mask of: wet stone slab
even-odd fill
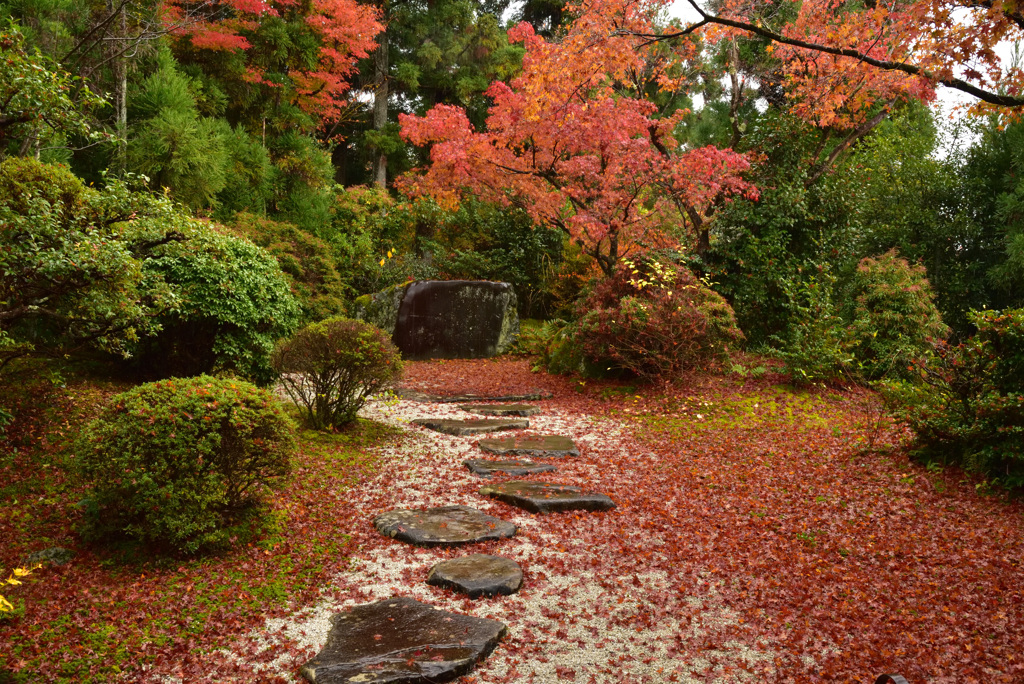
[[[462,410],[480,415],[501,416],[515,416],[526,417],[540,413],[541,408],[532,404],[464,404],[457,407]]]
[[[299,670],[307,680],[319,684],[352,684],[356,682],[379,684],[428,684],[451,681],[472,671],[476,664],[488,656],[508,631],[502,622],[443,611],[407,597],[395,597],[374,603],[354,607],[331,618],[332,628],[323,649]]]
[[[518,477],[526,475],[556,471],[556,467],[552,465],[520,460],[502,460],[470,459],[462,463],[475,475],[486,477],[500,473]]]
[[[449,546],[514,537],[517,530],[516,525],[466,506],[447,506],[435,508],[415,510],[399,509],[386,512],[374,518],[374,526],[383,535],[418,546]]]
[[[529,427],[529,421],[525,419],[471,419],[467,420],[455,419],[439,419],[428,418],[411,420],[411,423],[442,433],[458,436],[474,435],[513,429],[525,429]]]
[[[512,481],[486,486],[479,490],[480,495],[485,495],[534,513],[551,513],[575,510],[598,511],[605,511],[615,508],[616,504],[606,495],[585,491],[578,487],[548,483],[524,481]]]
[[[502,456],[553,457],[578,457],[580,453],[574,441],[570,437],[559,435],[522,435],[506,438],[494,438],[481,440],[478,447],[489,453]]]
[[[553,392],[537,389],[519,393],[480,395],[476,394],[466,394],[444,395],[405,388],[397,388],[396,393],[398,398],[425,403],[475,403],[512,402],[533,401],[553,398]]]
[[[522,585],[523,574],[519,565],[510,559],[491,555],[476,554],[440,562],[433,566],[429,572],[427,583],[433,586],[453,589],[466,594],[471,598],[500,595],[510,595],[518,591]]]

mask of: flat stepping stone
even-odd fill
[[[471,393],[451,395],[442,395],[401,388],[395,391],[398,398],[426,403],[460,403],[483,402],[506,402],[533,401],[552,398],[554,396],[552,392],[545,390],[533,390],[522,393],[480,395]]]
[[[500,416],[517,416],[526,417],[540,413],[541,409],[537,406],[528,404],[464,404],[457,407],[463,410],[472,413],[483,415]]]
[[[429,571],[427,584],[444,588],[449,588],[466,594],[471,598],[500,595],[510,595],[518,591],[522,585],[523,574],[519,565],[510,559],[492,555],[474,554],[437,563]]]
[[[615,508],[616,504],[606,495],[585,491],[578,487],[548,483],[525,481],[511,481],[486,486],[479,490],[479,494],[491,497],[534,513],[550,513],[574,510],[603,511]]]
[[[386,512],[374,518],[374,526],[383,535],[418,546],[450,546],[508,538],[515,535],[517,528],[514,524],[466,506],[458,505],[419,510],[399,509]]]
[[[331,617],[332,627],[320,652],[301,667],[300,672],[308,681],[318,684],[384,683],[389,684],[428,684],[451,681],[472,671],[476,664],[488,656],[507,633],[507,626],[498,621],[444,611],[407,597],[394,597],[374,603],[357,606]]]
[[[524,429],[529,427],[529,421],[525,419],[471,419],[467,420],[457,419],[428,419],[415,419],[411,421],[412,424],[421,426],[435,431],[457,436],[473,435],[513,429]]]
[[[574,441],[570,437],[559,435],[521,435],[507,438],[493,438],[481,440],[478,445],[482,450],[496,455],[507,456],[548,457],[579,457],[580,453]]]
[[[470,459],[462,463],[475,475],[487,477],[497,473],[501,473],[513,476],[521,476],[555,471],[556,467],[552,465],[519,460],[502,460]]]

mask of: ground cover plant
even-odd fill
[[[19,616],[0,620],[0,665],[17,681],[108,681],[120,668],[132,681],[158,681],[158,674],[217,681],[295,681],[297,667],[316,651],[324,625],[319,616],[384,595],[409,595],[445,608],[506,621],[511,634],[466,682],[870,681],[881,672],[897,670],[913,682],[1020,681],[1024,626],[1021,573],[1024,505],[960,471],[929,468],[908,458],[909,432],[892,424],[868,389],[795,391],[771,362],[744,356],[735,365],[767,369],[690,377],[688,383],[666,388],[529,373],[529,359],[410,362],[405,384],[427,392],[551,390],[535,425],[572,434],[582,449],[580,459],[560,460],[549,481],[586,485],[611,496],[620,506],[608,513],[533,516],[477,496],[481,483],[460,466],[464,456],[478,453],[470,440],[420,432],[372,456],[359,449],[387,428],[363,421],[355,433],[301,435],[296,474],[272,502],[279,518],[237,552],[196,562],[132,563],[79,545],[67,531],[66,512],[77,495],[62,478],[61,445],[101,394],[116,388],[78,384],[28,401],[40,408],[20,415],[4,441],[4,496],[33,507],[5,506],[0,531],[5,569],[44,545],[70,546],[78,554],[69,565],[43,567],[10,592]],[[514,596],[474,601],[423,584],[430,564],[461,551],[410,548],[374,532],[370,520],[381,509],[466,502],[519,524],[519,536],[473,549],[511,556],[524,567],[525,588]],[[407,402],[373,409],[378,420],[393,420],[457,409]]]

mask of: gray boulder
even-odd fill
[[[513,345],[519,334],[519,323],[516,298],[512,284],[486,281],[415,281],[360,298],[356,302],[355,316],[372,323],[392,336],[393,341],[406,359],[459,358],[483,358],[503,354]]]

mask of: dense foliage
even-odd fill
[[[391,388],[401,378],[403,365],[399,352],[381,330],[366,322],[342,318],[333,318],[310,325],[300,330],[291,338],[280,342],[274,350],[272,361],[274,370],[280,374],[283,387],[295,403],[304,408],[309,424],[318,429],[335,429],[355,421],[359,410],[372,395]]]
[[[140,341],[136,351],[142,372],[163,376],[187,376],[210,372],[233,371],[266,385],[276,377],[269,364],[269,356],[277,339],[287,335],[298,325],[300,312],[287,281],[273,256],[249,242],[211,227],[196,224],[178,240],[156,247],[144,264],[145,270],[159,277],[177,292],[181,300],[178,309],[160,316],[161,330],[154,337]]]
[[[978,330],[975,335],[959,345],[945,348],[939,356],[928,364],[919,364],[920,378],[914,380],[882,384],[883,393],[898,419],[907,424],[915,433],[924,458],[930,461],[961,465],[967,469],[981,472],[1004,486],[1018,488],[1024,485],[1024,309],[974,312],[969,317]]]
[[[915,363],[923,361],[939,342],[945,339],[949,330],[942,320],[922,266],[912,266],[892,250],[876,258],[867,257],[861,260],[853,276],[848,298],[853,304],[850,315],[852,342],[863,375],[869,379],[877,379],[887,375],[904,376],[911,374]]]
[[[136,340],[159,329],[158,315],[176,306],[177,295],[143,268],[143,257],[149,246],[168,238],[181,221],[169,204],[132,195],[123,184],[114,184],[102,191],[90,189],[64,167],[42,164],[32,159],[11,158],[0,163],[0,369],[11,359],[33,353],[52,356],[65,355],[87,345],[126,356]]]
[[[290,223],[278,222],[247,213],[239,213],[229,228],[234,232],[263,248],[275,257],[282,271],[289,278],[292,293],[297,299],[302,310],[302,317],[305,322],[312,322],[339,315],[344,312],[344,303],[349,290],[339,273],[339,264],[330,246],[322,240]]]
[[[743,340],[732,310],[723,298],[698,279],[685,267],[668,261],[652,259],[634,261],[626,259],[611,277],[599,281],[590,294],[581,300],[575,324],[550,327],[542,333],[547,366],[553,372],[627,373],[649,380],[678,378],[684,371],[708,367],[724,360]]]
[[[89,536],[100,537],[123,535],[154,546],[189,553],[230,543],[231,527],[258,502],[267,485],[290,472],[290,457],[295,447],[294,428],[274,395],[242,381],[201,376],[144,384],[114,397],[99,417],[85,428],[75,448],[78,471],[90,489],[84,505]]]

